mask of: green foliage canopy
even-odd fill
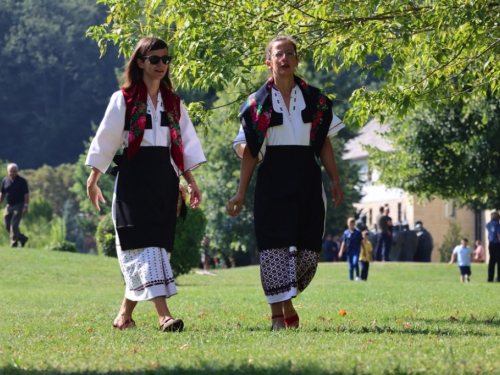
[[[498,173],[500,169],[500,149],[498,145],[498,137],[500,133],[500,106],[497,99],[491,98],[485,100],[480,98],[476,100],[459,101],[450,108],[439,108],[431,106],[420,106],[402,121],[395,121],[384,136],[389,140],[395,149],[391,154],[370,147],[371,161],[381,173],[380,177],[387,185],[401,188],[410,193],[429,200],[436,195],[446,199],[453,199],[474,209],[482,209],[500,207],[500,187],[498,181]]]
[[[154,34],[166,39],[174,56],[173,76],[182,88],[237,87],[248,94],[257,83],[249,77],[265,69],[262,63],[265,43],[277,34],[291,34],[299,39],[302,59],[313,59],[316,68],[339,70],[357,65],[362,69],[385,79],[386,84],[378,90],[371,91],[361,86],[350,97],[351,107],[344,119],[347,124],[363,125],[371,114],[383,117],[389,115],[402,116],[419,102],[447,104],[465,95],[484,96],[488,91],[498,97],[500,30],[497,23],[500,15],[500,3],[489,0],[376,0],[360,1],[344,0],[330,1],[306,0],[298,2],[234,0],[230,2],[197,0],[192,1],[174,0],[163,2],[156,0],[98,0],[110,8],[106,23],[89,28],[88,35],[95,39],[104,53],[109,42],[119,45],[119,51],[128,57],[138,38]]]
[[[101,119],[110,95],[118,88],[113,68],[123,65],[123,61],[116,58],[116,53],[101,59],[94,43],[85,36],[85,30],[91,25],[100,21],[105,13],[104,5],[96,5],[95,0],[0,0],[0,88],[0,107],[2,111],[0,146],[0,156],[18,164],[21,169],[41,167],[44,163],[52,166],[64,163],[74,163],[83,147],[81,141],[91,134],[90,123]]]

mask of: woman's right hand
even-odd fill
[[[99,202],[105,203],[105,201],[100,188],[97,186],[97,182],[102,172],[92,166],[91,172],[87,181],[87,196],[92,205],[98,210],[100,211]]]
[[[231,198],[226,206],[226,209],[230,216],[234,217],[238,216],[238,214],[241,208],[244,203],[244,198],[246,197],[242,194],[238,193],[232,198]]]
[[[100,211],[99,200],[101,203],[105,203],[105,201],[100,188],[97,185],[97,183],[93,184],[91,184],[87,186],[87,194],[88,198],[91,203],[96,209]]]

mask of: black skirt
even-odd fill
[[[164,248],[168,252],[172,251],[174,242],[177,214],[177,204],[179,192],[179,179],[171,163],[169,147],[140,147],[131,160],[127,160],[127,148],[124,149],[123,157],[115,157],[118,167],[119,174],[117,180],[115,205],[116,209],[116,228],[122,250],[129,250],[150,247],[157,247]]]
[[[300,249],[305,249],[320,252],[322,247],[322,238],[324,231],[325,208],[321,175],[321,169],[316,160],[312,147],[308,146],[268,146],[263,162],[258,171],[255,195],[255,207],[254,211],[256,236],[259,251],[294,246]]]

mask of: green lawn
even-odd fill
[[[372,264],[368,282],[348,282],[347,264],[321,264],[314,280],[307,290],[295,300],[301,321],[301,328],[296,331],[270,332],[269,310],[260,285],[258,266],[218,271],[218,277],[192,274],[177,279],[179,294],[169,300],[170,309],[187,323],[184,333],[159,333],[156,316],[150,303],[138,304],[134,318],[138,325],[137,329],[120,332],[110,328],[123,296],[124,286],[116,259],[78,254],[50,252],[42,250],[0,248],[0,374],[97,374],[109,373],[180,374],[381,374],[463,374],[500,373],[500,319],[499,315],[500,283],[486,283],[486,265],[473,265],[471,284],[460,284],[457,265],[388,263]],[[339,310],[345,310],[348,314],[340,317]]]

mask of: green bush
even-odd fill
[[[461,233],[461,227],[459,223],[454,220],[449,220],[449,227],[441,246],[438,250],[440,254],[440,262],[449,262],[452,253],[455,246],[459,245],[461,240],[464,237]]]
[[[31,225],[41,220],[45,220],[46,222],[50,222],[53,217],[53,211],[52,207],[50,203],[47,199],[41,197],[37,197],[30,200],[29,210],[27,214],[23,216],[22,220],[25,225]]]
[[[193,268],[198,266],[200,262],[200,254],[199,250],[201,241],[206,229],[207,220],[204,213],[200,208],[192,209],[188,206],[186,219],[178,218],[176,232],[175,242],[170,261],[174,277],[188,273]]]
[[[102,218],[97,227],[96,234],[96,242],[98,253],[110,257],[117,257],[116,249],[115,234],[115,230],[111,215],[110,213]]]
[[[77,252],[77,248],[75,244],[71,242],[63,240],[64,241],[60,241],[54,242],[49,245],[48,244],[48,249],[54,251]]]

